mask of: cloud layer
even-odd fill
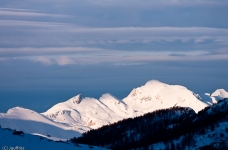
[[[11,59],[16,57],[20,58],[33,60],[38,58],[38,62],[42,62],[42,64],[57,64],[61,65],[76,64],[87,64],[103,62],[116,62],[121,61],[141,63],[150,61],[187,60],[206,60],[227,59],[228,49],[227,51],[228,41],[228,29],[220,28],[198,27],[125,27],[105,28],[83,27],[68,23],[44,22],[9,20],[1,20],[0,23],[2,34],[0,37],[0,45],[3,45],[0,49],[1,59],[5,58]]]

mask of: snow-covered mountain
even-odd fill
[[[170,85],[154,80],[148,81],[145,85],[132,90],[130,94],[125,98],[123,100],[127,105],[135,110],[145,113],[160,109],[174,107],[172,106],[188,107],[192,108],[196,113],[208,105],[202,101],[201,100],[200,96],[189,90],[185,87],[178,85]]]
[[[129,107],[121,101],[115,98],[109,94],[104,94],[99,100],[92,98],[81,98],[81,95],[78,95],[64,102],[55,105],[47,111],[40,114],[34,111],[27,109],[19,107],[12,108],[7,111],[7,113],[0,113],[0,125],[5,128],[9,128],[14,129],[28,133],[35,134],[39,134],[43,136],[49,136],[53,139],[60,140],[66,140],[73,137],[78,137],[82,133],[91,129],[92,128],[97,128],[110,123],[116,122],[125,118],[134,117],[137,115],[133,109]]]
[[[216,94],[208,96],[206,95],[209,100],[203,101],[199,95],[189,90],[185,87],[178,85],[169,85],[152,79],[143,86],[133,89],[131,93],[127,97],[122,100],[119,100],[110,94],[104,94],[99,99],[91,98],[83,98],[80,94],[64,102],[55,105],[47,111],[40,114],[31,110],[18,107],[12,108],[6,113],[0,113],[0,125],[5,128],[9,128],[23,131],[27,133],[38,134],[45,136],[49,136],[55,139],[62,139],[62,140],[80,136],[82,133],[91,129],[95,129],[107,124],[113,123],[126,118],[130,118],[160,109],[169,108],[175,106],[188,107],[192,108],[196,112],[197,112],[209,105],[208,101],[212,101],[210,97],[216,95]],[[216,97],[224,97],[227,93],[220,89]]]
[[[94,128],[94,129],[102,126],[106,124],[112,123],[123,119],[136,116],[136,115],[133,109],[128,107],[128,106],[121,101],[116,99],[112,95],[108,94],[104,94],[99,100],[92,98],[86,98],[82,99],[80,94],[78,95],[65,102],[60,103],[55,105],[51,108],[42,114],[51,120],[55,122],[68,125],[73,127],[78,125],[83,126],[90,128]]]
[[[19,130],[20,131],[24,131],[25,133],[38,134],[45,136],[50,136],[55,140],[65,140],[71,137],[78,136],[80,136],[82,132],[89,130],[87,127],[78,125],[75,127],[83,129],[81,130],[76,130],[70,126],[63,124],[58,123],[53,121],[42,115],[34,111],[27,109],[19,107],[15,107],[8,110],[6,114],[0,113],[0,123],[1,127]]]
[[[210,105],[214,103],[216,103],[220,100],[222,100],[226,98],[228,98],[228,92],[223,89],[217,89],[216,91],[211,94],[209,93],[204,93],[206,94],[201,96],[203,101]]]

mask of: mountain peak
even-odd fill
[[[82,101],[82,97],[81,94],[77,94],[79,95],[75,96],[68,101],[72,101],[73,104],[78,104]]]
[[[102,101],[107,99],[111,100],[110,99],[112,100],[119,101],[118,99],[109,93],[105,93],[107,94],[103,94],[100,98],[99,100]]]
[[[218,89],[213,93],[210,95],[212,96],[216,97],[214,96],[220,97],[224,99],[224,98],[228,98],[228,92],[223,89]]]
[[[153,80],[155,79],[149,81],[144,85],[149,84],[165,84],[160,81],[158,80]]]
[[[125,98],[123,100],[124,103],[131,107],[135,110],[141,111],[145,113],[146,112],[151,112],[160,109],[173,107],[174,106],[189,107],[193,108],[195,112],[197,112],[207,106],[207,104],[201,101],[199,96],[193,92],[187,89],[186,87],[178,85],[169,85],[156,80],[152,80],[150,81],[149,81],[143,86],[133,89],[129,95]]]
[[[28,109],[22,107],[16,106],[17,107],[10,108],[7,112],[6,114],[9,114],[21,112],[32,111]]]
[[[220,100],[225,100],[223,99],[228,98],[228,92],[223,89],[219,89],[215,90],[212,94],[208,93],[204,93],[206,94],[201,96],[203,96],[202,100],[207,103],[211,105],[214,103],[216,103]]]
[[[112,95],[108,93],[104,94],[99,98],[99,101],[107,106],[111,107],[109,106],[112,104],[116,104],[114,105],[119,104],[125,105],[123,102]]]
[[[143,86],[148,87],[152,87],[150,86],[154,87],[159,86],[160,88],[160,86],[164,87],[162,86],[167,86],[168,84],[163,83],[157,80],[151,80],[149,81]]]

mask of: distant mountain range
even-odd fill
[[[184,87],[179,85],[169,85],[156,80],[152,80],[140,87],[133,89],[127,97],[122,100],[119,100],[110,94],[104,94],[99,99],[84,97],[80,94],[64,102],[55,105],[44,113],[38,113],[32,110],[19,107],[15,107],[8,110],[7,113],[0,113],[0,123],[1,127],[13,129],[36,135],[42,136],[54,140],[66,140],[75,137],[79,137],[84,132],[117,122],[124,119],[137,117],[153,111],[174,107],[188,107],[192,109],[197,113],[204,108],[213,104],[222,99],[228,98],[228,93],[223,89],[219,89],[211,94],[207,93],[204,95],[198,95]]]

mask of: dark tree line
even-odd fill
[[[127,149],[147,146],[153,143],[159,142],[163,140],[168,140],[169,136],[167,134],[169,130],[172,130],[173,126],[178,124],[188,117],[195,114],[193,110],[189,108],[174,107],[168,109],[158,110],[138,117],[125,119],[121,121],[117,122],[113,124],[107,125],[95,130],[91,130],[83,134],[81,137],[72,139],[73,142],[78,143],[88,144],[111,148],[114,149]],[[172,125],[172,127],[168,126]]]
[[[213,130],[218,122],[227,121],[228,109],[228,100],[226,99],[217,104],[206,108],[196,114],[192,109],[188,108],[177,107],[173,107],[168,109],[158,110],[138,117],[126,119],[120,121],[113,124],[107,125],[95,130],[91,130],[85,133],[81,137],[70,139],[74,143],[79,143],[93,145],[115,149],[132,149],[141,148],[146,149],[152,144],[160,142],[169,143],[167,144],[169,149],[181,149],[185,146],[194,144],[194,140],[192,137],[196,134],[205,134],[206,130]],[[182,141],[182,144],[178,146],[174,145],[171,140],[177,138],[182,135],[185,135]]]

